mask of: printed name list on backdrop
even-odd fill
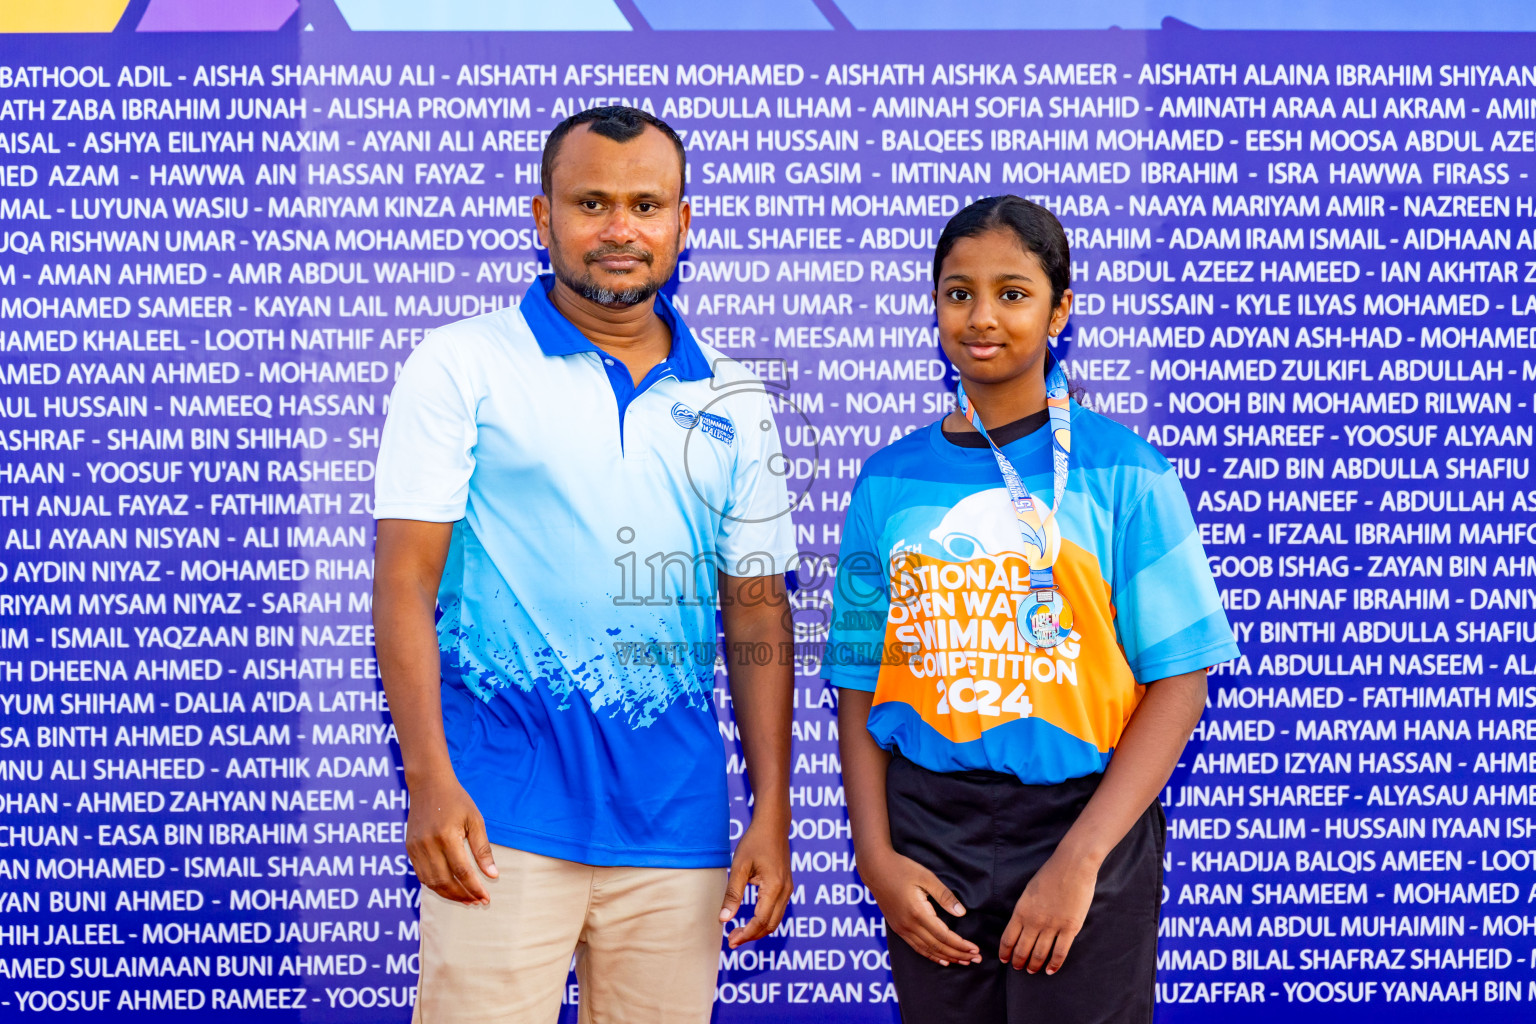
[[[414,993],[419,896],[403,850],[406,798],[370,627],[373,462],[392,381],[431,327],[516,303],[541,264],[529,212],[546,131],[571,111],[618,101],[654,110],[686,139],[695,227],[676,298],[701,337],[755,369],[774,397],[797,500],[794,906],[776,937],[721,956],[720,1021],[894,1021],[882,918],[855,871],[836,750],[835,695],[818,680],[841,519],[864,458],[952,407],[952,377],[937,351],[928,261],[941,224],[972,197],[1014,191],[1050,206],[1069,229],[1077,301],[1065,359],[1091,406],[1140,432],[1182,475],[1244,656],[1214,670],[1209,709],[1164,796],[1170,819],[1158,995],[1165,1021],[1277,1020],[1388,1008],[1408,1022],[1527,1019],[1536,996],[1536,483],[1531,474],[1536,332],[1536,68],[1528,35],[1207,33],[1184,29],[1069,33],[359,34],[319,32],[7,37],[0,88],[0,959],[0,1015],[100,1021],[151,1009],[189,1020],[404,1021]],[[722,677],[717,702],[737,798],[743,768]]]

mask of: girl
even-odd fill
[[[904,1022],[1146,1022],[1151,1020],[1165,822],[1157,798],[1205,705],[1205,668],[1238,654],[1178,478],[1166,460],[1136,434],[1076,404],[1048,347],[1071,312],[1070,259],[1065,233],[1050,211],[1012,195],[979,200],[952,218],[938,241],[933,268],[940,345],[960,376],[956,411],[871,457],[852,494],[838,570],[826,677],[838,687],[841,757],[858,867],[895,933],[889,952]]]

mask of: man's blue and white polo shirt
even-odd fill
[[[730,862],[724,749],[713,708],[717,569],[738,576],[774,576],[792,568],[795,554],[782,456],[768,396],[758,379],[693,336],[664,296],[654,307],[672,329],[672,353],[636,387],[623,363],[601,353],[554,308],[546,276],[531,285],[521,305],[435,329],[408,359],[394,389],[379,452],[375,516],[456,524],[439,594],[444,724],[455,770],[484,817],[493,843],[588,864],[678,867],[722,866]]]

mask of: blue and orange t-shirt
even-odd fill
[[[835,583],[833,620],[822,674],[836,686],[874,692],[869,729],[879,744],[935,772],[986,769],[1012,774],[1027,784],[1050,784],[1103,771],[1148,683],[1229,660],[1239,654],[1180,482],[1167,460],[1135,433],[1073,402],[1070,476],[1055,523],[1061,532],[1054,579],[1070,607],[1070,633],[1056,648],[1034,648],[1022,639],[1015,623],[1021,602],[1030,602],[1030,563],[992,450],[961,447],[943,438],[941,420],[883,449],[868,460],[851,496]],[[1032,494],[1048,506],[1052,498],[1048,425],[1002,447]]]

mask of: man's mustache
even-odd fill
[[[584,262],[589,264],[614,255],[629,256],[641,260],[647,264],[653,263],[654,258],[651,253],[634,246],[609,246],[602,248],[588,251],[583,257]]]

